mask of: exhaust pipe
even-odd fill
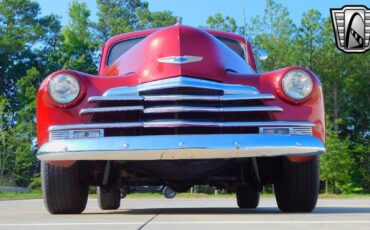
[[[169,199],[173,199],[176,195],[176,192],[171,189],[170,187],[166,186],[165,186],[163,190],[163,194],[165,198]]]

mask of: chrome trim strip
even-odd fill
[[[214,122],[206,122],[188,121],[174,120],[170,122],[166,121],[157,121],[145,122],[144,125],[145,128],[167,128],[186,127],[195,127],[193,126],[202,127],[220,127],[220,123]]]
[[[278,135],[236,134],[214,134],[210,135],[174,135],[155,136],[113,137],[64,140],[57,140],[48,142],[41,147],[37,154],[37,158],[44,161],[67,160],[161,160],[184,159],[205,159],[228,158],[261,157],[265,156],[310,155],[318,155],[325,152],[324,144],[317,138],[310,136]]]
[[[271,94],[257,94],[253,95],[227,95],[221,96],[221,101],[225,101],[242,100],[259,100],[257,99],[266,100],[275,99],[275,96]]]
[[[152,107],[146,108],[144,109],[144,113],[171,113],[192,112],[211,112],[215,113],[224,112],[246,112],[265,111],[279,112],[283,111],[283,109],[277,106],[260,106],[238,107],[223,107],[221,108],[213,107],[181,106],[164,106],[160,107]]]
[[[276,97],[271,94],[252,94],[250,95],[226,95],[222,96],[194,95],[162,95],[140,96],[132,96],[128,95],[124,96],[94,96],[89,98],[87,102],[113,101],[170,101],[179,101],[190,100],[213,101],[224,101],[247,100],[258,100],[273,99]]]
[[[284,110],[281,107],[277,106],[249,106],[247,107],[222,107],[220,110],[220,112],[248,112],[263,111],[280,112]]]
[[[88,100],[88,102],[92,102],[107,101],[142,101],[143,99],[143,97],[139,96],[131,96],[128,95],[124,96],[116,96],[112,97],[96,96],[90,97]]]
[[[152,107],[144,109],[143,113],[170,113],[189,112],[220,112],[220,108],[212,107],[205,107],[187,106],[164,106],[162,107]]]
[[[262,99],[260,100],[269,99],[274,99],[275,97],[274,95],[270,94],[252,94],[250,95],[234,95],[214,96],[192,95],[159,95],[147,96],[143,96],[145,101],[174,101],[191,100],[212,101],[224,101],[245,100],[255,100]]]
[[[136,95],[140,95],[138,93],[152,90],[167,89],[171,88],[186,87],[204,89],[219,90],[224,92],[224,94],[259,94],[259,91],[255,87],[251,86],[232,84],[220,83],[207,80],[193,78],[182,76],[178,76],[180,77],[171,78],[140,84],[136,86],[131,86],[112,88],[107,91],[102,95],[107,97],[110,96]]]
[[[138,122],[128,122],[124,123],[104,123],[86,124],[66,125],[54,126],[50,126],[48,130],[50,132],[56,131],[59,130],[71,130],[90,129],[98,129],[117,128],[125,128],[142,127],[142,123]]]
[[[91,108],[81,109],[79,113],[81,115],[91,113],[98,113],[111,112],[128,111],[133,111],[142,110],[145,108],[142,106],[121,106],[117,107],[103,107]]]
[[[79,124],[69,125],[62,125],[50,126],[48,130],[49,132],[59,130],[91,129],[112,128],[121,128],[144,127],[175,127],[198,126],[226,127],[261,127],[265,126],[278,127],[290,126],[296,127],[300,126],[301,127],[314,127],[315,125],[314,123],[306,121],[297,121],[299,122],[291,121],[277,121],[255,122],[211,122],[176,120],[162,120],[160,121],[136,122],[112,123]]]
[[[220,101],[220,96],[212,96],[194,95],[155,95],[151,96],[143,96],[145,101],[178,101],[189,100],[214,101]]]

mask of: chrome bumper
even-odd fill
[[[209,135],[143,136],[115,137],[110,137],[83,139],[54,140],[44,144],[39,150],[37,154],[37,158],[44,161],[79,160],[160,160],[183,159],[207,159],[238,158],[253,157],[299,155],[318,155],[325,152],[324,144],[318,139],[312,136],[284,135],[241,134],[211,134]]]

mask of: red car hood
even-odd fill
[[[155,32],[133,47],[112,64],[102,75],[111,76],[123,76],[134,73],[138,76],[138,82],[141,83],[178,76],[190,76],[223,82],[225,77],[225,72],[230,71],[241,74],[251,74],[253,71],[242,58],[216,38],[203,30],[183,25],[177,25],[168,27]],[[159,59],[171,57],[181,57],[184,56],[194,56],[202,60],[189,63],[176,64],[159,62]]]

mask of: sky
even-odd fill
[[[246,17],[247,20],[252,17],[263,14],[263,10],[265,6],[265,0],[146,0],[149,4],[149,9],[152,11],[156,11],[167,10],[172,11],[174,15],[182,17],[182,23],[191,26],[196,26],[205,25],[208,16],[218,13],[234,17],[239,25],[243,25],[243,9],[245,9]],[[324,17],[328,17],[330,8],[340,8],[344,5],[366,5],[370,7],[370,0],[274,0],[277,2],[288,8],[291,18],[295,24],[299,24],[303,13],[309,9],[316,9],[320,11]],[[40,5],[43,16],[51,13],[56,14],[62,17],[62,24],[66,25],[68,21],[68,6],[71,0],[36,0]],[[97,8],[95,0],[79,0],[85,2],[86,2],[91,12],[91,20],[95,21],[97,18]]]

